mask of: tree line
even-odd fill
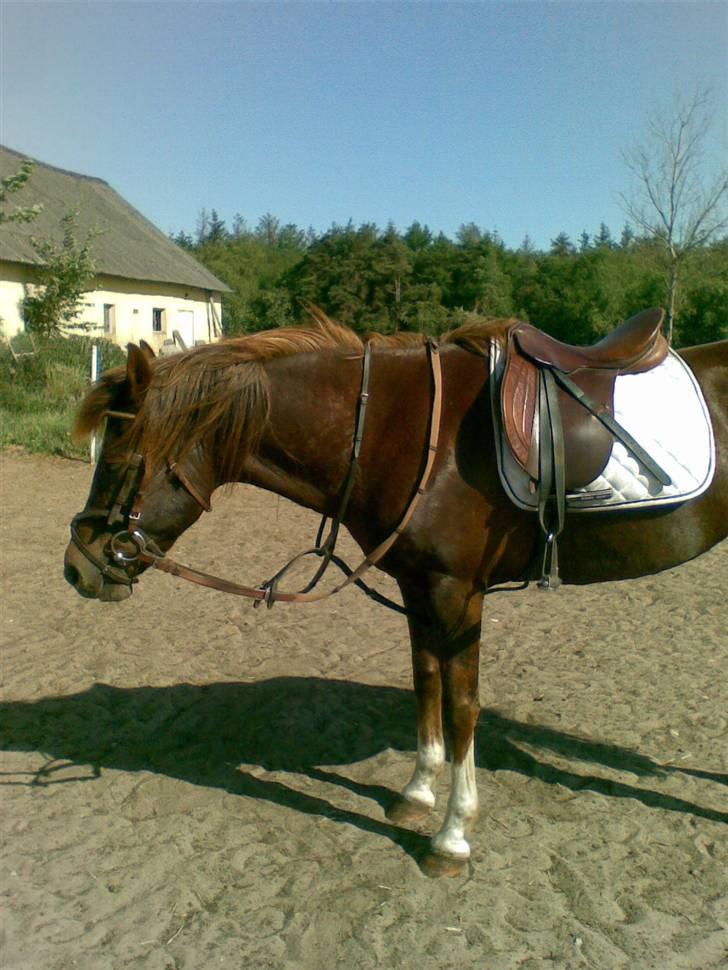
[[[314,304],[359,332],[411,330],[435,335],[473,318],[515,317],[529,321],[567,343],[587,344],[597,340],[623,320],[649,306],[673,303],[674,345],[681,346],[728,338],[728,236],[693,249],[683,268],[678,301],[673,293],[662,242],[653,236],[638,237],[628,223],[615,239],[606,224],[574,241],[564,232],[556,236],[547,250],[536,250],[527,237],[518,249],[509,248],[496,234],[471,223],[460,227],[453,239],[416,221],[403,232],[390,225],[335,225],[323,233],[302,229],[266,214],[253,228],[237,215],[230,230],[214,210],[201,212],[194,236],[182,232],[173,237],[234,290],[223,298],[225,332],[235,334],[293,323],[305,318],[307,304]]]
[[[616,241],[603,223],[594,234],[584,232],[575,243],[562,231],[545,251],[536,250],[527,238],[518,249],[509,249],[497,235],[471,223],[460,227],[453,240],[416,221],[402,233],[392,225],[335,225],[321,234],[282,224],[273,215],[265,215],[253,230],[237,214],[229,231],[215,210],[201,212],[195,237],[180,232],[176,238],[235,291],[225,298],[225,325],[230,334],[298,321],[306,304],[314,303],[358,331],[414,330],[436,335],[474,316],[487,318],[514,316],[531,322],[566,342],[589,344],[638,311],[655,304],[666,307],[666,335],[677,346],[728,338],[728,167],[705,151],[712,121],[710,90],[697,88],[690,97],[678,97],[669,112],[652,114],[645,137],[623,154],[632,183],[620,197],[629,222]]]

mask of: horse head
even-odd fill
[[[126,367],[107,372],[84,399],[76,426],[79,433],[98,432],[103,427],[102,445],[86,506],[71,522],[71,539],[65,552],[64,573],[66,580],[84,597],[118,602],[131,595],[133,584],[147,566],[139,557],[146,548],[165,553],[179,536],[209,507],[209,496],[215,485],[199,444],[185,451],[180,461],[163,447],[164,428],[156,427],[153,389],[158,369],[152,350],[142,342],[141,348],[130,343]],[[181,442],[172,440],[171,446],[178,449]]]

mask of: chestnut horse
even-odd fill
[[[470,856],[465,827],[477,813],[473,736],[479,713],[478,674],[483,595],[491,586],[530,577],[540,538],[535,515],[513,506],[502,489],[497,469],[486,356],[489,339],[502,339],[509,321],[457,330],[441,339],[442,403],[439,438],[427,476],[433,382],[423,341],[380,338],[371,342],[367,414],[356,475],[347,480],[360,405],[364,343],[352,332],[318,315],[310,327],[252,334],[155,360],[148,349],[129,345],[127,367],[107,372],[82,403],[77,430],[90,433],[106,423],[104,442],[85,511],[75,518],[65,563],[65,576],[81,595],[115,601],[129,596],[137,576],[148,565],[130,529],[161,557],[199,517],[217,486],[240,480],[260,486],[325,515],[336,514],[344,482],[351,488],[343,523],[367,554],[397,529],[419,486],[421,501],[377,565],[397,580],[408,614],[417,709],[418,743],[414,772],[389,816],[405,822],[434,807],[434,782],[444,765],[446,738],[452,761],[451,788],[444,823],[432,840],[429,872],[452,872]],[[712,485],[696,499],[658,511],[580,513],[570,517],[559,548],[564,582],[588,583],[637,577],[675,566],[706,551],[728,534],[728,341],[683,351],[710,407],[718,461]]]

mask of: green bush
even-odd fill
[[[88,380],[75,366],[56,361],[48,361],[45,367],[45,389],[46,395],[51,401],[64,404],[71,400],[79,400],[88,385]]]
[[[125,355],[119,348],[107,341],[74,336],[66,338],[35,339],[35,352],[15,360],[8,343],[0,343],[0,447],[19,446],[31,451],[79,458],[88,453],[86,449],[72,441],[71,434],[76,409],[83,394],[90,384],[91,347],[95,344],[99,346],[102,370],[124,363]],[[17,353],[31,349],[23,344],[24,338],[13,338],[13,347]]]

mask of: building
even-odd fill
[[[78,316],[78,322],[87,325],[89,335],[104,336],[120,345],[145,339],[157,352],[171,342],[189,347],[199,342],[209,342],[221,335],[221,295],[230,289],[147,220],[104,181],[35,162],[29,182],[7,198],[8,207],[42,205],[42,212],[30,223],[0,223],[0,335],[8,340],[25,329],[20,308],[27,286],[34,284],[39,260],[30,242],[32,236],[42,240],[60,237],[62,217],[71,210],[77,212],[77,238],[82,244],[91,232],[91,249],[97,273]],[[1,177],[17,173],[25,156],[0,145],[0,173]]]

